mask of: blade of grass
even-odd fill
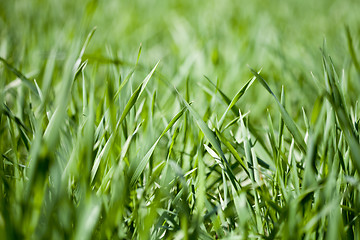
[[[231,108],[235,105],[244,94],[246,91],[252,84],[255,81],[256,77],[254,77],[250,79],[240,90],[234,97],[231,102],[228,106],[226,110],[222,116],[219,122],[219,126],[222,126],[224,120],[226,115]],[[259,72],[260,73],[261,69]]]
[[[281,104],[276,96],[272,91],[266,82],[260,74],[259,74],[253,69],[249,67],[250,70],[256,77],[263,86],[274,98],[278,106],[285,124],[291,134],[294,138],[301,151],[306,154],[306,145],[302,136],[296,125],[293,120],[289,115],[282,104]]]
[[[131,78],[133,75],[137,67],[138,63],[138,62],[140,58],[142,47],[142,45],[140,45],[137,58],[134,68],[132,69],[126,77],[124,81],[122,81],[120,85],[118,90],[116,92],[114,96],[114,100],[118,100],[117,99],[122,89]]]
[[[180,112],[176,114],[174,118],[172,119],[164,130],[152,146],[145,155],[140,161],[141,162],[132,162],[130,168],[131,169],[132,169],[136,168],[131,177],[130,184],[132,186],[134,186],[136,182],[137,181],[144,170],[149,161],[149,160],[155,149],[155,148],[161,139],[167,132],[179,119],[183,114],[187,108],[183,108]],[[130,174],[132,171],[130,170]]]
[[[360,65],[358,60],[356,54],[353,44],[353,42],[349,27],[347,26],[345,29],[347,41],[350,54],[352,60],[355,67],[358,73],[359,72],[360,74]]]
[[[267,148],[265,142],[264,142],[262,137],[257,132],[250,122],[249,121],[249,126],[248,126],[250,131],[257,140],[269,155],[270,156],[271,154]],[[226,105],[229,106],[231,103],[231,101],[222,90],[218,88],[216,84],[215,84],[206,76],[204,76],[206,80],[210,81],[209,82],[216,90],[221,96]],[[236,107],[236,103],[232,106],[231,110],[235,116],[238,116],[238,112],[239,108]]]
[[[188,104],[175,87],[174,87],[181,101],[186,107],[195,120],[197,124],[205,136],[209,141],[215,149],[216,151],[224,162],[226,167],[226,172],[228,176],[234,187],[234,188],[238,189],[238,183],[225,156],[223,151],[222,151],[220,143],[215,134],[211,131],[207,125],[202,119],[198,113],[191,107],[189,103]]]
[[[19,78],[24,84],[25,85],[35,94],[35,96],[39,97],[38,91],[37,90],[33,83],[23,74],[18,70],[15,68],[4,59],[5,58],[0,57],[0,61],[3,62],[7,69],[9,70]]]
[[[124,109],[120,118],[117,123],[116,128],[117,130],[125,118],[126,116],[134,105],[144,90],[150,79],[154,73],[159,63],[159,61],[146,77],[136,90],[134,92],[130,98]]]

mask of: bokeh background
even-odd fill
[[[359,32],[359,20],[360,4],[357,0],[317,1],[212,1],[72,1],[64,0],[60,1],[24,0],[8,1],[2,0],[0,12],[0,54],[26,72],[35,72],[40,70],[52,48],[58,49],[58,61],[62,61],[71,45],[84,39],[93,27],[98,27],[86,53],[90,62],[100,63],[110,59],[119,60],[118,64],[133,65],[136,59],[139,46],[143,47],[140,63],[147,70],[161,59],[160,70],[172,83],[181,89],[185,78],[190,76],[193,93],[201,90],[197,83],[206,84],[205,75],[214,81],[218,78],[221,89],[232,96],[251,75],[246,64],[256,69],[262,68],[267,80],[279,89],[285,84],[287,91],[295,91],[299,88],[304,89],[307,96],[301,96],[302,103],[307,107],[311,105],[316,94],[312,81],[311,70],[318,78],[322,77],[318,66],[322,64],[320,48],[325,41],[334,62],[340,68],[345,68],[349,58],[344,28],[348,26],[355,35]],[[257,105],[254,116],[268,108],[270,96],[266,96],[256,85],[247,96],[248,110],[253,105]],[[297,103],[299,99],[293,97],[290,106]],[[290,66],[294,63],[298,65],[296,69]],[[205,99],[197,99],[200,105]]]

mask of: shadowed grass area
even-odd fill
[[[68,1],[18,0],[1,2],[0,13],[0,239],[342,239],[358,239],[360,230],[359,172],[360,168],[359,115],[360,45],[360,3],[354,0],[336,1],[214,1]]]

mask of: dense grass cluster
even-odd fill
[[[0,239],[313,239],[360,239],[360,122],[358,101],[360,93],[360,2],[354,1],[249,1],[97,1],[0,0]]]

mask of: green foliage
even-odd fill
[[[0,2],[0,239],[317,239],[360,239],[360,140],[359,136],[360,52],[359,2],[354,0],[336,1],[217,1],[69,1],[19,0]]]

